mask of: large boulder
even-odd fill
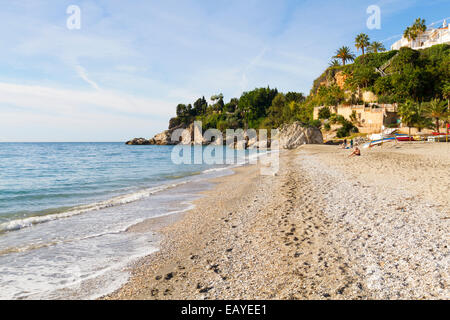
[[[307,144],[323,144],[323,138],[322,133],[319,128],[309,126],[305,126],[298,122],[295,122],[289,125],[283,125],[279,130],[278,136],[280,148],[289,149],[293,149],[297,148],[302,145]]]

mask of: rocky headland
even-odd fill
[[[274,140],[278,141],[281,148],[286,149],[294,149],[302,145],[309,144],[323,144],[323,139],[322,132],[318,128],[305,125],[299,122],[295,122],[291,124],[286,124],[280,127],[277,134],[273,137],[260,139],[256,136],[252,136],[249,131],[243,131],[241,135],[236,140],[234,136],[225,138],[221,137],[212,137],[208,139],[203,133],[201,127],[193,123],[188,126],[180,126],[169,129],[157,134],[152,138],[148,139],[142,138],[136,138],[126,142],[127,145],[176,145],[180,144],[187,145],[208,145],[212,144],[221,145],[226,145],[233,148],[242,149],[259,149],[270,148]]]

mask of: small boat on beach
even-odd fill
[[[413,137],[405,134],[396,134],[395,136],[397,141],[415,141],[417,140]]]
[[[383,144],[383,143],[395,141],[397,139],[394,137],[387,137],[389,138],[385,138],[374,140],[373,140],[363,145],[363,148],[370,148],[379,145]]]

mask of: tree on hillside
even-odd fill
[[[214,111],[218,111],[221,112],[224,110],[224,106],[223,95],[221,92],[220,94],[211,96],[211,101],[213,102],[213,106],[212,107]]]
[[[337,50],[336,55],[332,58],[339,59],[342,61],[342,65],[344,65],[345,66],[347,61],[352,61],[355,59],[355,55],[351,52],[350,48],[346,46],[343,46]]]
[[[211,98],[211,102],[212,101],[214,102],[224,98],[223,94],[221,93],[216,95],[211,96],[210,100]]]
[[[446,102],[436,98],[436,99],[431,100],[427,105],[425,111],[427,115],[435,120],[436,128],[436,132],[440,132],[440,126],[439,121],[442,120],[447,120],[448,116],[448,112]]]
[[[417,37],[421,38],[419,37],[426,32],[427,28],[426,23],[425,25],[425,20],[420,18],[417,18],[413,26],[414,29],[417,36]]]
[[[330,63],[329,62],[329,67],[337,67],[341,65],[338,59],[332,59]]]
[[[278,93],[273,100],[271,106],[269,107],[268,112],[271,124],[276,128],[280,126],[282,124],[289,119],[283,119],[284,112],[284,108],[285,108],[287,103],[285,95],[281,93]]]
[[[317,98],[318,96],[318,101],[317,101],[319,105],[330,106],[336,106],[343,102],[345,100],[345,96],[344,92],[340,87],[335,84],[332,85],[328,87],[326,86],[321,86],[318,91]]]
[[[404,30],[403,37],[406,38],[410,42],[416,39],[417,37],[417,36],[413,28],[409,26]]]
[[[187,106],[183,104],[178,104],[176,108],[176,113],[177,117],[184,117],[186,115],[187,111]]]
[[[386,50],[383,44],[380,42],[374,41],[376,42],[373,42],[369,45],[368,50],[371,53],[377,53],[386,51]]]
[[[417,18],[412,26],[407,27],[404,32],[403,36],[410,41],[414,41],[422,35],[427,29],[426,25],[425,24],[425,20],[420,18]]]
[[[266,117],[268,108],[272,105],[272,101],[278,93],[278,89],[271,89],[269,87],[265,88],[261,88],[252,90],[248,92],[244,92],[241,96],[239,100],[238,107],[238,111],[246,124],[252,127],[257,127],[257,122],[261,120],[261,118]]]
[[[319,119],[329,119],[331,115],[331,112],[329,108],[327,107],[322,107],[324,108],[320,108],[319,111],[318,115]]]
[[[379,76],[374,70],[374,68],[368,67],[361,67],[356,69],[353,73],[352,77],[349,77],[346,81],[347,84],[354,88],[367,88],[370,84],[374,83],[377,78]]]
[[[190,104],[187,106],[184,104],[178,104],[176,109],[176,113],[177,117],[180,120],[172,120],[172,125],[174,126],[178,125],[182,123],[185,124],[189,124],[192,119],[194,116],[193,108]]]
[[[194,109],[193,107],[194,115],[195,116],[202,115],[206,112],[208,105],[207,101],[206,101],[205,97],[201,97],[203,98],[199,98],[194,104]]]
[[[365,48],[369,47],[370,44],[369,37],[367,34],[362,33],[358,35],[357,36],[355,39],[355,46],[358,50],[361,49],[363,56],[365,53]]]
[[[300,103],[304,102],[306,98],[305,97],[303,94],[304,93],[296,92],[289,92],[285,95],[287,102],[293,102]]]
[[[229,103],[227,103],[224,107],[224,111],[229,113],[233,113],[235,112],[239,102],[239,99],[237,98],[232,98]]]

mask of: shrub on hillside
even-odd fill
[[[320,120],[321,119],[329,119],[331,115],[330,109],[328,107],[324,107],[320,109],[318,115]]]
[[[345,120],[342,125],[342,127],[338,129],[336,136],[339,138],[342,138],[347,137],[354,133],[358,133],[359,132],[358,128],[353,125],[350,121],[346,120]]]

